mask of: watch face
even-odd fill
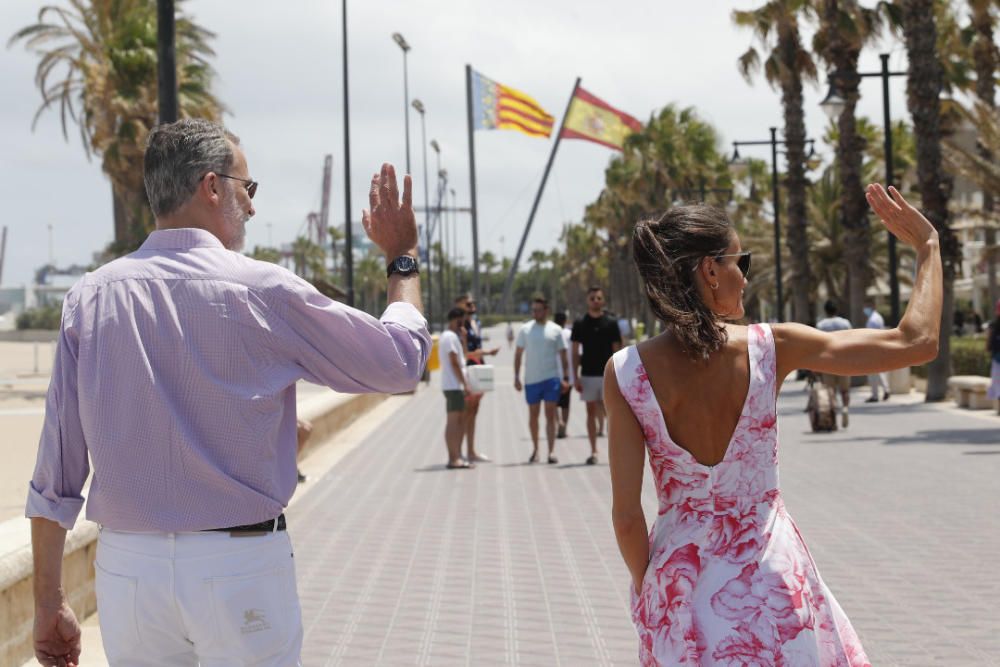
[[[417,271],[417,263],[416,259],[408,255],[402,255],[393,260],[393,262],[388,266],[387,275],[391,275],[394,273],[398,273],[402,275],[408,275]]]

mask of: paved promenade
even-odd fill
[[[558,441],[559,465],[525,465],[530,449],[523,398],[511,388],[510,354],[505,350],[498,360],[498,390],[484,399],[479,422],[481,449],[496,460],[471,471],[444,470],[443,399],[434,383],[413,397],[309,490],[290,512],[306,632],[303,663],[307,665],[603,665],[636,663],[636,638],[627,616],[627,576],[616,548],[609,516],[610,483],[602,441],[602,466],[581,465],[587,454],[582,405],[574,399],[569,439]],[[867,389],[857,390],[850,429],[832,434],[809,434],[802,383],[789,383],[781,395],[781,471],[787,506],[800,527],[822,573],[857,628],[874,665],[1000,665],[1000,577],[995,566],[1000,549],[1000,418],[906,401],[864,405]],[[655,494],[648,486],[645,499],[651,518],[655,511]]]
[[[583,405],[574,397],[569,439],[557,441],[560,465],[526,464],[530,449],[523,397],[512,389],[511,355],[505,344],[498,364],[498,390],[484,399],[479,422],[480,448],[496,460],[470,471],[444,470],[443,401],[435,380],[413,396],[390,399],[302,464],[311,477],[288,512],[296,556],[305,630],[303,665],[636,665],[636,639],[627,614],[628,579],[615,543],[609,517],[610,493],[605,441],[601,442],[602,465],[581,465],[588,454]],[[779,399],[782,483],[787,506],[800,527],[823,576],[855,624],[874,666],[1000,666],[1000,577],[995,566],[1000,547],[1000,417],[919,403],[915,396],[865,406],[866,388],[855,390],[850,429],[831,434],[808,433],[802,383],[788,383]],[[84,667],[105,664],[93,618],[85,625]],[[655,514],[655,493],[648,484],[644,498],[650,519]]]

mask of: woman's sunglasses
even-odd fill
[[[751,251],[745,251],[739,253],[716,255],[715,258],[717,260],[726,257],[737,257],[737,266],[741,271],[744,278],[747,278],[751,265]]]
[[[217,173],[216,175],[221,178],[225,178],[241,182],[244,186],[250,199],[253,199],[257,190],[259,183],[249,179],[244,179],[224,174]]]

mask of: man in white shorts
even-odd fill
[[[597,464],[597,437],[604,434],[598,423],[604,420],[603,389],[603,378],[605,365],[612,355],[620,349],[622,341],[620,330],[615,319],[607,315],[604,310],[605,300],[602,288],[593,285],[588,291],[587,298],[588,312],[574,323],[571,338],[573,343],[572,360],[576,381],[576,388],[587,405],[587,429],[592,453],[586,463],[592,465]]]

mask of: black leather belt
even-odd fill
[[[258,523],[225,528],[209,529],[205,532],[255,533],[269,533],[277,531],[286,531],[286,522],[285,515],[281,514],[278,518]]]

